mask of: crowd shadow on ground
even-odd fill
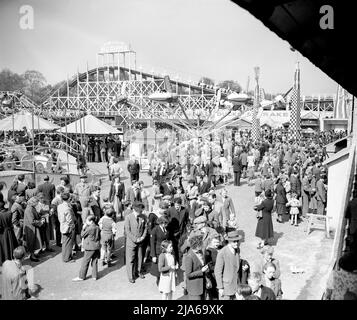
[[[271,239],[270,244],[272,246],[277,246],[278,240],[283,237],[284,233],[282,232],[275,232],[274,230],[274,237],[275,238]]]
[[[114,249],[111,253],[115,256],[112,259],[111,264],[110,266],[106,265],[103,266],[104,268],[98,272],[98,278],[102,278],[111,273],[117,270],[119,270],[123,267],[125,267],[125,259],[124,240],[124,236],[122,236],[115,240],[115,244]]]
[[[23,264],[26,265],[28,265],[32,267],[35,267],[53,258],[62,253],[61,251],[61,247],[59,247],[55,245],[50,245],[51,249],[55,251],[51,252],[45,251],[44,252],[40,252],[38,253],[38,257],[39,261],[38,262],[32,261],[30,259],[30,257],[26,258]]]

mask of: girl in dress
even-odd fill
[[[178,265],[173,254],[173,249],[172,242],[168,240],[164,240],[161,245],[162,252],[159,257],[158,268],[160,273],[159,290],[162,294],[162,300],[172,300],[172,295],[175,290],[176,286],[176,273],[179,266]]]
[[[290,207],[290,219],[291,225],[299,226],[297,222],[299,213],[300,202],[297,198],[297,196],[296,192],[293,192],[290,199],[286,205],[288,207]]]

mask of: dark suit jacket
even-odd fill
[[[208,177],[213,175],[214,173],[214,166],[212,161],[211,161],[205,165],[204,168],[203,167],[205,173]]]
[[[187,283],[186,286],[187,290],[190,295],[201,295],[204,293],[205,279],[204,274],[201,270],[203,266],[200,261],[192,250],[190,249],[187,254],[187,255],[185,259],[185,270],[187,279]]]
[[[100,204],[100,198],[98,202],[92,195],[90,198],[89,204],[89,208],[90,207],[93,213],[96,217],[96,223],[98,223],[100,218],[103,216],[102,210]]]
[[[241,171],[242,167],[242,166],[239,156],[235,156],[235,158],[234,156],[232,162],[233,170],[234,172],[238,172]]]
[[[152,257],[157,257],[160,255],[161,251],[161,245],[162,241],[167,240],[169,237],[169,233],[166,229],[166,233],[165,234],[159,225],[157,225],[152,229],[150,239],[150,253]]]
[[[286,191],[284,187],[280,181],[277,185],[275,193],[276,193],[276,203],[283,204],[287,203],[286,192]]]
[[[83,245],[85,250],[92,251],[101,249],[100,248],[100,231],[99,227],[95,224],[86,227],[86,229],[81,231],[81,236],[84,240]]]
[[[130,174],[136,174],[140,172],[140,165],[138,161],[136,159],[134,162],[132,161],[129,162],[127,168]]]
[[[291,192],[296,192],[299,197],[301,194],[301,183],[299,177],[294,175],[291,175],[290,178]]]
[[[129,188],[127,191],[126,195],[126,199],[131,201],[132,204],[135,201],[140,201],[140,202],[142,201],[141,197],[141,193],[142,192],[138,191],[136,197],[133,189],[134,188]]]
[[[51,183],[47,182],[43,182],[45,183],[39,185],[37,189],[38,191],[43,193],[46,204],[50,204],[53,199],[55,196],[55,186]]]
[[[173,237],[177,238],[181,237],[184,232],[189,221],[189,211],[185,207],[181,206],[181,208],[178,212],[174,206],[170,208],[169,207],[168,213],[169,223],[167,227],[169,231],[171,239]]]
[[[171,184],[167,185],[167,183],[163,183],[160,188],[161,192],[164,195],[162,196],[170,195],[168,196],[173,196],[175,192],[174,188]]]
[[[198,193],[202,195],[202,194],[206,193],[210,190],[210,186],[205,182],[201,182],[203,183],[201,184],[202,183],[198,184]]]
[[[125,197],[125,187],[124,183],[121,182],[118,188],[118,194],[117,194],[120,200],[123,200]],[[109,196],[109,201],[112,202],[114,201],[114,197],[116,196],[116,192],[114,184],[112,183],[110,187]]]

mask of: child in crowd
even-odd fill
[[[232,231],[237,230],[238,226],[237,225],[236,217],[234,213],[231,213],[229,219],[227,223],[227,232],[228,232]]]
[[[236,299],[239,300],[247,300],[247,296],[248,297],[252,295],[252,290],[250,286],[246,284],[239,284],[237,290],[236,295]]]
[[[158,269],[160,273],[159,290],[162,294],[162,300],[172,300],[172,295],[175,290],[176,286],[176,273],[179,266],[174,257],[173,250],[172,242],[168,240],[164,240],[161,244],[161,248],[162,252],[159,257],[158,264]]]
[[[299,226],[298,225],[298,218],[299,212],[300,202],[297,198],[297,194],[294,192],[293,192],[290,199],[286,205],[288,207],[290,207],[290,219],[291,225]]]
[[[84,223],[89,215],[94,215],[94,214],[90,206],[89,207],[90,198],[88,197],[82,201],[82,210],[81,214],[82,220]]]
[[[177,198],[181,198],[182,202],[182,205],[186,207],[187,203],[187,199],[184,193],[184,191],[182,187],[180,186],[178,187],[177,188],[176,193],[174,195],[174,199]]]
[[[98,275],[98,259],[100,256],[100,231],[99,227],[95,223],[95,215],[89,215],[86,220],[87,221],[83,224],[83,228],[81,232],[81,237],[85,239],[83,245],[85,251],[80,270],[79,277],[74,278],[72,281],[81,281],[85,280],[90,262],[92,266],[92,279],[97,281]]]
[[[264,282],[265,286],[273,290],[277,300],[281,300],[282,299],[282,295],[283,293],[281,287],[281,280],[275,277],[276,271],[276,267],[272,262],[268,262],[264,265],[263,269],[264,277]]]
[[[104,210],[104,215],[99,221],[99,227],[101,231],[101,253],[100,260],[103,264],[107,264],[110,268],[111,252],[113,243],[115,235],[117,231],[115,222],[112,217],[115,216],[115,209],[111,206],[105,206],[103,212]]]

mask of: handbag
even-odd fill
[[[256,215],[257,219],[259,219],[263,217],[262,212],[263,211],[257,211]]]

